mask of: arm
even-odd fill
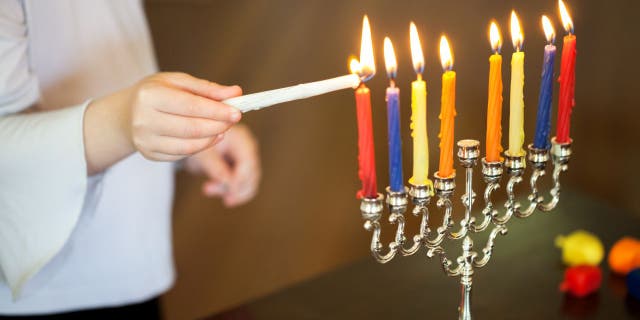
[[[134,86],[93,101],[55,111],[25,112],[39,99],[38,80],[29,67],[28,36],[23,9],[19,1],[0,1],[0,241],[0,279],[6,281],[16,298],[25,283],[55,256],[64,245],[75,227],[86,200],[96,198],[98,193],[88,182],[88,174],[98,173],[137,150],[149,159],[167,161],[178,159],[216,142],[216,137],[240,118],[232,116],[235,110],[211,100],[218,96],[227,97],[241,93],[238,87],[223,87],[182,74],[160,74],[144,79]]]

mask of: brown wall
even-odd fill
[[[299,1],[291,0],[179,1],[155,0],[146,3],[161,69],[180,70],[221,83],[240,84],[247,93],[340,75],[346,72],[348,55],[358,53],[361,18],[364,12],[371,17],[379,71],[383,70],[381,45],[383,36],[388,35],[394,40],[400,65],[398,84],[402,89],[405,173],[410,172],[409,105],[409,82],[413,79],[408,44],[408,24],[411,19],[419,25],[427,59],[426,74],[429,91],[429,131],[432,169],[436,166],[440,76],[437,46],[438,35],[446,31],[454,50],[458,82],[456,138],[473,137],[484,140],[488,46],[487,27],[490,17],[497,17],[505,37],[504,53],[505,99],[508,95],[508,63],[511,50],[507,19],[511,8],[517,8],[524,24],[526,60],[525,96],[527,142],[532,140],[544,41],[539,22],[541,13],[549,13],[561,35],[555,0],[461,1]],[[250,204],[234,210],[224,210],[216,200],[207,200],[199,195],[199,179],[180,174],[175,207],[174,233],[178,281],[174,289],[164,297],[165,309],[170,319],[198,317],[228,308],[367,255],[368,235],[362,228],[354,194],[358,186],[356,171],[356,129],[352,91],[343,91],[311,99],[290,103],[273,109],[246,114],[243,121],[251,126],[261,144],[264,172],[261,194]],[[572,9],[578,37],[577,106],[573,116],[572,136],[575,140],[575,156],[564,185],[587,192],[640,214],[638,174],[630,171],[640,159],[637,130],[640,86],[636,78],[639,70],[635,55],[638,50],[638,2],[632,0],[598,1],[568,1]],[[387,181],[386,134],[384,104],[385,75],[381,72],[369,83],[373,93],[379,182],[384,186]],[[505,144],[508,112],[505,103]]]

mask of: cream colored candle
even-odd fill
[[[515,11],[512,11],[511,18],[511,31],[513,44],[516,51],[512,54],[511,65],[510,107],[509,134],[509,143],[508,154],[511,156],[521,156],[525,153],[523,149],[524,139],[524,99],[523,95],[524,79],[524,52],[520,51],[523,43],[523,35]]]
[[[412,22],[410,25],[410,44],[414,69],[417,75],[417,79],[412,82],[412,93],[411,106],[412,110],[411,119],[411,124],[413,143],[413,175],[409,182],[414,185],[427,185],[432,183],[428,180],[429,160],[427,131],[426,112],[426,97],[427,93],[426,84],[422,78],[422,74],[424,67],[424,58],[423,53],[415,24]]]

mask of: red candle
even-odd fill
[[[557,127],[556,138],[556,142],[561,143],[570,143],[569,133],[570,129],[570,118],[575,102],[574,93],[575,95],[575,77],[576,47],[576,37],[573,33],[573,23],[563,2],[559,0],[559,5],[563,24],[566,30],[569,34],[564,37],[562,53],[560,75],[558,80],[560,84],[559,93],[559,103]]]
[[[363,82],[355,92],[357,112],[358,134],[358,141],[359,153],[358,157],[359,163],[359,177],[362,183],[362,189],[357,193],[358,198],[377,198],[377,188],[374,145],[373,134],[371,104],[370,91]]]
[[[358,154],[359,169],[358,173],[362,184],[362,188],[357,195],[358,198],[378,198],[377,188],[375,159],[370,90],[362,82],[355,92],[357,113],[359,156]],[[356,59],[352,59],[350,63],[351,72],[358,75],[364,81],[370,79],[376,73],[375,65],[369,20],[366,14],[363,19],[362,39],[361,43],[360,62]]]

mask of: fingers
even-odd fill
[[[258,150],[255,140],[247,129],[243,127],[234,127],[230,133],[236,135],[232,144],[228,144],[228,155],[230,159],[234,164],[233,171],[229,183],[229,191],[224,195],[223,199],[226,206],[236,206],[247,202],[253,198],[257,191],[261,175]]]
[[[201,169],[208,178],[209,180],[203,184],[203,193],[207,196],[218,196],[228,192],[228,185],[232,174],[230,164],[224,159],[222,155],[216,152],[212,152],[208,158],[200,163]]]
[[[199,118],[189,118],[162,113],[158,113],[152,121],[154,122],[155,134],[162,136],[189,139],[211,138],[225,132],[232,126],[232,123],[227,122],[215,121]]]
[[[176,87],[193,93],[194,94],[211,99],[220,101],[234,97],[242,94],[242,89],[238,86],[225,86],[206,80],[197,78],[185,73],[165,73],[167,81]]]
[[[184,139],[169,137],[155,136],[149,143],[149,150],[156,153],[174,156],[180,156],[182,157],[197,153],[211,146],[219,141],[218,137],[194,139]]]
[[[156,109],[163,112],[188,117],[194,117],[235,123],[239,121],[242,116],[240,111],[223,103],[209,99],[183,91],[172,89],[166,89],[157,98],[158,103]]]

